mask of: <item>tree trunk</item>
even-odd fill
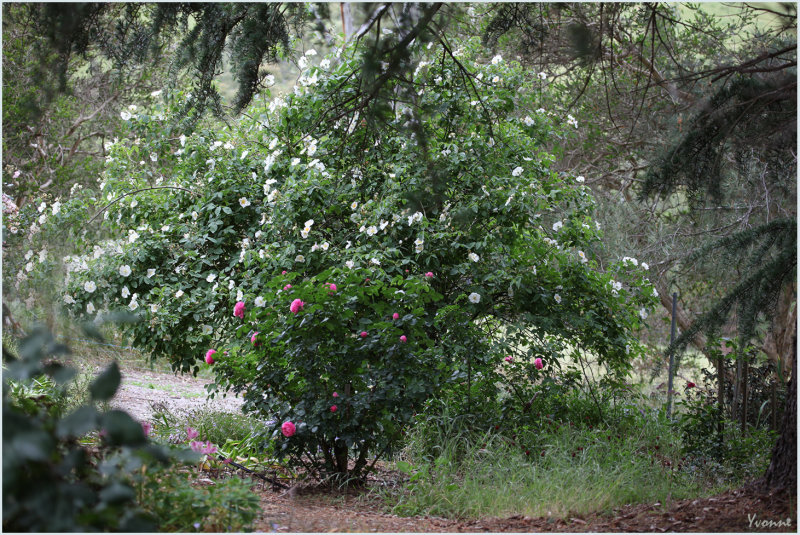
[[[348,2],[341,2],[340,5],[341,14],[343,26],[344,41],[346,44],[353,33],[353,20],[350,3]]]
[[[764,477],[764,483],[767,488],[774,489],[789,489],[794,496],[797,492],[797,392],[796,369],[792,361],[792,376],[788,386],[786,403],[781,425],[781,434],[773,448],[771,461]],[[791,360],[796,358],[797,339],[795,335]]]

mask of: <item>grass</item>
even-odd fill
[[[493,429],[478,435],[469,431],[446,414],[433,425],[424,425],[416,429],[403,453],[396,461],[396,467],[410,475],[410,481],[402,491],[385,491],[384,497],[392,513],[403,515],[432,515],[453,518],[472,518],[521,514],[530,516],[561,517],[607,512],[626,504],[659,502],[666,507],[675,500],[711,494],[721,491],[722,487],[710,484],[701,466],[680,454],[680,439],[666,423],[655,417],[641,417],[637,426],[596,427],[549,424],[541,428],[510,435]]]
[[[186,428],[191,427],[199,433],[198,440],[209,441],[215,444],[222,445],[229,441],[248,441],[266,432],[267,424],[256,418],[244,414],[221,411],[205,408],[181,411],[173,411],[165,407],[156,407],[151,419],[155,425],[156,438],[172,442],[180,442],[185,438]]]

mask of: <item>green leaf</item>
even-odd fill
[[[83,406],[60,420],[57,424],[56,429],[56,433],[59,438],[79,437],[96,428],[98,423],[98,414],[95,408],[91,406]]]
[[[121,376],[119,368],[116,362],[111,362],[113,363],[90,384],[90,391],[93,401],[107,401],[113,397],[119,387],[121,380]]]
[[[113,445],[123,445],[136,446],[146,444],[146,438],[144,432],[140,423],[135,421],[130,415],[123,411],[117,410],[112,410],[102,415],[100,421],[100,426],[104,429],[107,440]]]
[[[130,486],[117,481],[115,481],[109,486],[100,491],[99,496],[102,502],[109,504],[120,504],[131,501],[135,498],[135,492]]]

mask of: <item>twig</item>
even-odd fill
[[[227,458],[220,454],[218,454],[218,459],[222,461],[227,461],[227,465],[228,464],[245,471],[263,480],[271,483],[274,485],[283,489],[288,489],[289,487],[275,480],[254,471],[232,460],[228,460]]]

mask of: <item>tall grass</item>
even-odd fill
[[[410,481],[403,491],[387,497],[393,513],[404,515],[426,514],[459,518],[521,514],[532,516],[563,516],[607,511],[626,504],[660,502],[666,506],[670,501],[701,495],[706,489],[697,471],[692,470],[679,454],[679,440],[665,423],[655,418],[642,418],[640,429],[560,425],[555,424],[509,437],[494,429],[477,434],[466,425],[444,414],[436,421],[430,421],[416,428],[397,464],[398,468],[411,474]]]

